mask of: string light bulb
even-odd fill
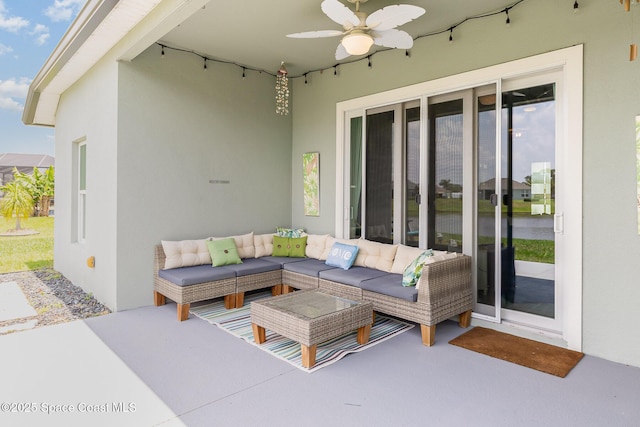
[[[574,14],[577,14],[579,11],[579,5],[577,0],[575,0],[573,6],[573,10]]]
[[[163,45],[161,45],[161,58],[163,58],[164,60],[165,56],[165,49],[164,51],[165,46]]]
[[[509,12],[509,8],[505,9],[506,16],[506,20],[505,22],[507,27],[510,27],[511,22],[510,19]]]
[[[449,44],[452,44],[453,42],[453,27],[451,27],[449,31],[450,31],[449,40]]]
[[[367,55],[368,63],[368,68],[371,69],[372,67],[371,55],[369,55],[368,57]]]
[[[205,70],[206,72],[207,68],[207,59],[206,57],[202,59],[204,60],[203,64],[203,70]]]

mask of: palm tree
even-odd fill
[[[31,175],[21,172],[14,168],[14,180],[19,180],[24,183],[32,198],[34,203],[34,215],[39,216],[48,216],[51,198],[54,196],[54,169],[52,165],[43,173],[35,166]]]
[[[37,167],[34,167],[31,182],[33,187],[32,196],[37,206],[37,216],[48,216],[50,201],[54,194],[54,169],[51,165],[43,174]]]
[[[21,219],[28,219],[33,210],[34,201],[29,191],[27,182],[23,179],[14,177],[14,180],[1,187],[0,188],[4,193],[4,197],[0,200],[0,210],[3,216],[8,220],[16,217],[16,225],[15,230],[21,230]]]

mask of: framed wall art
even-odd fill
[[[303,153],[303,180],[304,202],[304,216],[319,216],[319,153],[316,152]]]

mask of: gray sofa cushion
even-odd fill
[[[283,266],[283,269],[296,273],[303,274],[313,277],[317,277],[321,271],[328,270],[336,269],[337,268],[327,265],[324,260],[310,259],[305,259],[304,261],[295,263],[288,263]]]
[[[359,284],[361,289],[389,296],[398,298],[412,302],[417,302],[418,290],[413,286],[406,287],[402,285],[402,274],[387,274],[387,275],[363,281]]]
[[[380,270],[364,267],[356,266],[346,270],[338,268],[330,270],[321,271],[319,275],[320,279],[323,279],[348,285],[360,287],[360,282],[389,274],[389,273]]]
[[[265,257],[260,257],[259,259],[278,264],[282,269],[286,264],[299,262],[307,260],[307,258],[286,257],[264,256]]]
[[[247,258],[242,260],[243,264],[228,265],[223,268],[228,269],[234,271],[238,277],[267,272],[281,270],[280,264],[263,260],[259,258]]]
[[[187,286],[202,283],[210,282],[224,279],[235,278],[237,274],[232,270],[228,269],[225,267],[213,267],[210,265],[199,265],[158,271],[158,276],[179,286]]]

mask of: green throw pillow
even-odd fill
[[[307,236],[296,238],[283,237],[279,236],[273,236],[273,251],[272,255],[278,257],[297,257],[302,258],[306,256],[306,246]]]
[[[423,268],[427,258],[433,255],[433,251],[430,249],[425,251],[421,254],[406,267],[403,273],[402,285],[406,287],[411,286],[416,286],[417,283],[421,276]]]
[[[212,267],[237,264],[241,264],[242,262],[239,256],[234,238],[224,238],[226,239],[213,240],[209,240],[206,242],[212,259]]]
[[[289,257],[289,248],[288,250],[289,242],[289,238],[285,237],[277,236],[273,236],[273,251],[272,255],[275,257]]]
[[[289,238],[290,250],[289,257],[305,258],[306,254],[307,236],[297,238]]]

